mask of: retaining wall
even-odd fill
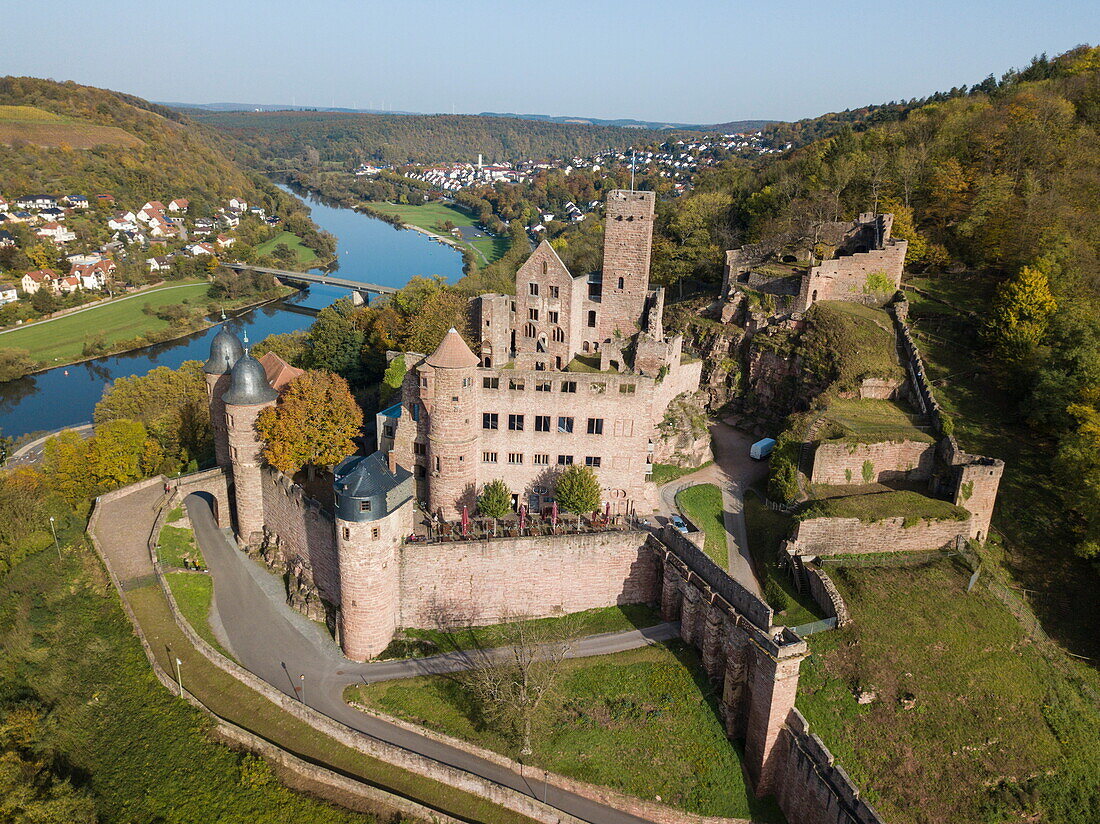
[[[811,556],[891,552],[907,552],[936,549],[955,542],[959,536],[968,537],[970,532],[970,521],[921,519],[907,527],[905,518],[899,516],[871,522],[864,522],[854,518],[815,518],[798,522],[791,540],[793,549],[800,555]]]
[[[805,578],[810,595],[827,617],[836,618],[838,628],[851,623],[851,618],[845,603],[834,583],[824,570],[807,563],[804,567]]]
[[[819,444],[814,453],[811,484],[844,485],[868,483],[863,474],[865,462],[871,462],[873,474],[871,482],[882,482],[899,480],[916,481],[930,479],[933,472],[936,447],[934,443],[904,440],[869,443],[825,442]]]
[[[266,467],[262,474],[263,505],[266,532],[278,536],[279,547],[284,557],[290,562],[297,557],[310,571],[314,582],[323,598],[333,604],[340,604],[340,586],[333,515],[322,508],[320,503],[306,495],[303,489],[284,475]]]

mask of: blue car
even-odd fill
[[[681,516],[677,514],[673,514],[670,519],[672,526],[679,532],[686,535],[689,531],[685,522]]]

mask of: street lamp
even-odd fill
[[[179,692],[181,699],[183,695],[183,691],[181,675],[181,660],[176,656],[175,661],[177,676],[177,680],[179,688]]]
[[[50,523],[56,550],[60,561],[62,560],[62,558],[58,540],[57,538],[55,524],[55,517],[50,515],[49,519]]]
[[[305,677],[304,673],[300,675],[300,679],[302,687],[302,697],[301,699],[303,704],[306,704],[306,690]]]

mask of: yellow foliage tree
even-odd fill
[[[1050,317],[1058,307],[1051,292],[1048,277],[1041,262],[1035,266],[1024,266],[1016,276],[1001,284],[994,298],[990,323],[998,348],[1010,359],[1019,360],[1034,352],[1046,333]]]

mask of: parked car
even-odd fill
[[[765,438],[753,444],[750,448],[750,458],[757,460],[764,460],[772,453],[777,441],[773,438]]]
[[[677,514],[673,514],[670,519],[670,522],[677,531],[683,534],[687,534],[689,531],[685,522],[681,516]]]

